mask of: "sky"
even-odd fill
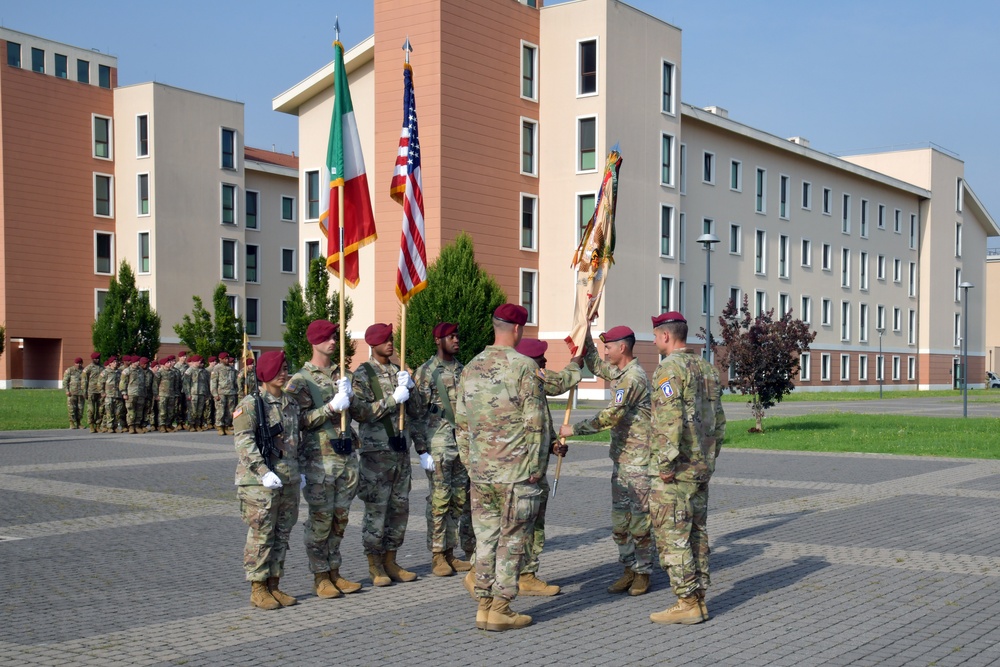
[[[1000,133],[994,120],[1000,107],[1000,50],[995,46],[1000,25],[1000,3],[989,0],[839,0],[835,2],[805,2],[797,0],[630,0],[629,4],[682,29],[682,101],[697,106],[717,105],[728,109],[731,119],[782,137],[805,136],[817,150],[837,155],[937,145],[964,160],[966,179],[996,221],[1000,221]],[[15,2],[0,2],[0,24],[11,29],[118,56],[120,85],[155,81],[245,103],[246,145],[288,152],[298,150],[296,117],[272,111],[272,99],[333,60],[334,18],[339,14],[342,41],[348,49],[374,32],[372,0],[214,0],[137,3],[133,0],[103,0],[98,12],[77,1]]]

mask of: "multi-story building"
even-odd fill
[[[593,209],[605,154],[617,142],[624,157],[619,183],[616,255],[596,329],[627,323],[639,333],[638,356],[648,369],[657,361],[647,317],[672,308],[685,312],[692,325],[691,345],[704,345],[697,332],[709,318],[713,327],[729,299],[747,297],[752,311],[791,311],[818,332],[810,353],[803,359],[799,387],[850,390],[876,386],[933,388],[954,386],[958,375],[964,306],[969,305],[970,384],[981,384],[984,373],[984,289],[963,291],[959,284],[985,285],[984,247],[1000,230],[964,180],[962,161],[937,148],[839,158],[813,149],[802,137],[784,139],[731,120],[721,107],[702,109],[682,104],[681,30],[621,2],[582,0],[545,7],[516,0],[489,2],[375,0],[375,35],[348,52],[346,63],[381,239],[362,253],[362,285],[354,291],[356,331],[377,320],[395,321],[397,306],[392,294],[398,248],[398,208],[387,195],[399,135],[402,54],[397,50],[407,36],[416,48],[412,59],[420,125],[429,260],[462,229],[474,237],[479,261],[530,314],[528,333],[550,341],[549,360],[556,367],[569,356],[563,345],[574,307],[570,255]],[[317,241],[308,208],[317,199],[333,100],[331,64],[275,99],[274,109],[299,116],[305,239]],[[696,240],[704,233],[716,234],[710,286],[707,282],[707,252]],[[602,384],[585,384],[580,395],[602,395]]]
[[[984,284],[985,292],[986,344],[986,369],[1000,376],[1000,332],[1000,307],[994,304],[1000,303],[1000,249],[993,248],[988,250],[985,279]]]

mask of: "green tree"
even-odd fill
[[[326,319],[335,323],[339,321],[339,292],[330,292],[330,276],[323,258],[316,258],[311,261],[305,291],[298,282],[291,286],[286,299],[285,312],[286,331],[283,338],[285,345],[285,353],[290,372],[294,372],[312,357],[312,347],[306,339],[306,331],[310,322],[319,319]],[[345,301],[345,364],[349,367],[356,349],[349,327],[349,323],[353,316],[353,304],[349,296]],[[340,348],[338,342],[332,356],[334,363],[339,363]]]
[[[225,284],[221,283],[215,289],[213,296],[213,304],[214,316],[213,327],[214,333],[213,340],[214,354],[220,353],[224,351],[239,358],[242,356],[244,327],[242,319],[237,317],[230,305]]]
[[[311,346],[306,338],[306,331],[310,320],[306,307],[301,284],[296,281],[290,288],[284,304],[285,314],[285,332],[283,336],[287,364],[290,373],[296,372],[311,356]]]
[[[407,311],[407,328],[406,355],[407,363],[414,368],[436,353],[432,329],[437,323],[445,321],[457,324],[461,341],[458,357],[465,364],[492,342],[492,313],[500,305],[506,302],[507,296],[493,277],[484,271],[476,262],[472,238],[463,232],[450,244],[442,248],[439,256],[428,268],[428,286],[409,300]],[[397,330],[396,341],[399,350],[400,334]]]
[[[191,313],[184,315],[181,323],[173,326],[175,332],[183,343],[188,347],[192,354],[197,354],[207,358],[213,351],[214,334],[211,316],[204,307],[202,299],[198,296],[193,296],[194,307]]]
[[[111,279],[103,309],[92,325],[92,339],[95,349],[105,358],[114,354],[133,353],[153,359],[160,346],[160,319],[150,304],[147,296],[138,292],[133,271],[127,261],[123,260],[120,265],[117,276]]]
[[[6,338],[5,327],[6,326],[0,325],[0,359],[5,351],[5,342]]]

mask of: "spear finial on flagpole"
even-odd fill
[[[335,17],[335,40],[339,42],[340,40],[339,15]]]
[[[410,54],[413,50],[413,49],[407,35],[404,43],[402,49],[405,53],[405,63],[409,65],[410,59]]]

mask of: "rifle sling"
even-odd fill
[[[303,370],[301,376],[304,380],[309,390],[313,405],[315,409],[323,407],[328,402],[323,399],[319,385],[314,381],[309,373]],[[327,435],[330,441],[339,440],[342,436],[334,427],[331,419],[325,419],[321,428]]]
[[[443,417],[454,429],[455,426],[455,418],[453,406],[452,406],[448,391],[441,376],[443,370],[443,366],[438,366],[434,371],[432,375],[432,380],[441,400]]]
[[[368,362],[365,362],[360,365],[365,371],[369,379],[371,388],[376,402],[384,400],[384,394],[379,381],[372,364]],[[391,418],[387,412],[380,420],[385,430],[387,437],[391,439],[396,436],[395,430]]]

